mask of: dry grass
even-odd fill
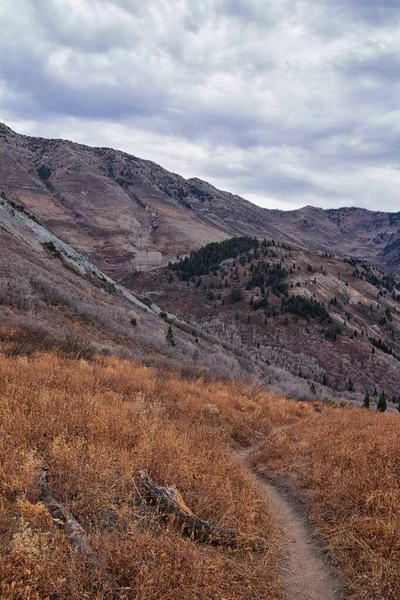
[[[355,409],[332,409],[324,409],[323,415],[309,414],[302,421],[275,431],[253,458],[258,468],[289,476],[299,486],[308,491],[306,497],[311,507],[311,515],[321,537],[327,543],[332,555],[345,574],[352,596],[360,600],[398,600],[400,596],[400,414],[383,414]]]
[[[354,598],[366,600],[397,600],[400,596],[400,457],[399,434],[400,415],[389,415],[351,409],[326,408],[320,416],[312,405],[269,396],[256,386],[189,379],[131,362],[110,358],[94,359],[91,363],[48,353],[28,358],[0,356],[0,597],[7,600],[156,599],[204,600],[282,599],[282,588],[278,573],[277,532],[274,517],[257,497],[250,478],[236,463],[231,452],[232,440],[247,446],[263,432],[267,440],[254,458],[258,467],[294,477],[295,483],[306,491],[315,524],[344,573]],[[204,519],[267,539],[269,549],[262,557],[242,550],[228,551],[192,543],[172,527],[162,527],[143,506],[136,472],[145,467],[159,484],[176,484],[189,507]],[[60,498],[85,526],[95,558],[76,555],[62,531],[57,529],[39,499],[38,475],[42,464],[49,463],[52,482]]]
[[[233,436],[248,442],[253,434],[252,422],[268,430],[276,419],[293,423],[301,405],[278,400],[275,412],[270,399],[262,397],[257,390],[225,384],[183,380],[128,361],[113,359],[95,360],[91,363],[45,354],[28,358],[0,356],[0,597],[6,600],[84,599],[217,599],[231,600],[263,598],[277,600],[281,597],[281,583],[277,572],[276,529],[273,517],[259,500],[249,478],[235,462],[229,449]],[[269,550],[261,557],[241,550],[228,551],[195,544],[171,528],[163,528],[142,508],[136,473],[146,467],[157,482],[177,485],[187,503],[196,514],[217,524],[236,527],[245,533],[266,536]],[[61,499],[87,529],[95,558],[85,558],[72,551],[63,532],[58,530],[39,501],[38,478],[40,467],[44,462],[50,466],[51,481]]]

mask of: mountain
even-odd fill
[[[26,138],[3,128],[0,199],[0,505],[0,598],[64,598],[147,599],[281,600],[293,588],[303,597],[344,597],[346,591],[353,597],[399,599],[400,546],[396,541],[399,509],[400,311],[400,285],[397,275],[378,268],[372,261],[395,264],[398,257],[397,216],[358,210],[324,211],[308,207],[289,213],[264,210],[198,180],[185,180],[150,163],[108,149],[92,149],[67,142]],[[344,256],[334,248],[368,255],[368,259]],[[368,390],[370,410],[356,410]],[[282,557],[282,540],[290,540],[289,558]],[[336,571],[326,567],[326,548]],[[313,519],[303,519],[305,508]]]
[[[194,253],[190,257],[150,273],[142,273],[132,277],[128,285],[198,328],[251,353],[253,362],[267,380],[289,396],[301,398],[332,396],[332,389],[336,396],[343,395],[353,401],[362,402],[365,392],[384,389],[390,398],[400,399],[400,281],[364,261],[269,240],[261,242],[254,238],[242,237],[207,246]]]
[[[280,215],[285,224],[282,229],[292,241],[297,241],[302,243],[306,246],[356,257],[368,260],[380,266],[399,272],[400,264],[400,212],[394,213],[376,212],[354,207],[346,207],[338,209],[322,209],[308,206],[296,211],[289,211]]]
[[[94,148],[62,140],[51,140],[20,135],[0,124],[0,189],[11,201],[34,213],[39,222],[82,254],[86,255],[108,275],[121,281],[137,270],[149,270],[165,265],[168,261],[210,242],[222,240],[235,235],[255,235],[362,258],[396,272],[400,271],[400,213],[374,212],[358,208],[327,210],[308,206],[295,211],[284,211],[263,209],[238,196],[217,189],[212,185],[197,178],[187,179],[169,172],[156,164],[110,148]]]
[[[115,150],[88,147],[65,141],[21,136],[2,125],[0,173],[0,315],[7,330],[3,333],[11,353],[29,353],[33,347],[62,347],[65,352],[84,356],[87,351],[127,355],[197,373],[203,369],[214,374],[260,380],[298,398],[345,398],[360,404],[365,390],[383,389],[396,400],[400,387],[400,285],[396,272],[399,247],[399,214],[379,213],[353,208],[326,211],[311,207],[289,212],[263,209],[198,179],[186,180],[156,165]],[[393,268],[392,274],[377,267],[384,261]],[[173,339],[166,337],[171,324]]]
[[[144,301],[100,270],[96,265],[37,222],[35,215],[8,200],[4,194],[0,199],[0,341],[7,354],[29,356],[38,350],[57,350],[68,356],[82,358],[112,354],[129,358],[138,358],[149,364],[178,371],[202,372],[222,376],[234,371],[238,377],[252,371],[252,366],[244,351],[240,356],[225,344],[204,332],[199,331],[193,336],[194,328],[173,315],[162,311],[154,302]],[[171,324],[172,338],[167,339],[167,332]]]

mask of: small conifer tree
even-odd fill
[[[365,394],[363,405],[363,408],[369,409],[370,407],[370,396],[368,390]]]
[[[387,404],[385,392],[383,390],[382,393],[380,395],[377,406],[377,410],[380,412],[385,412],[387,408]]]
[[[175,346],[175,341],[171,325],[169,325],[166,336],[166,340],[169,345],[174,346]]]

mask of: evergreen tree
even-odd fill
[[[174,346],[175,346],[175,341],[171,325],[169,325],[166,336],[166,340],[169,345]]]
[[[235,287],[233,288],[232,288],[230,296],[233,303],[234,303],[238,302],[242,300],[242,293],[240,289]]]
[[[369,409],[370,407],[370,396],[368,390],[365,395],[363,404],[363,408]]]
[[[382,393],[380,395],[377,406],[377,410],[380,412],[385,412],[387,408],[387,404],[385,392],[383,390]]]
[[[247,253],[256,249],[259,245],[257,238],[252,238],[245,236],[225,240],[221,242],[214,242],[205,246],[194,252],[184,258],[172,263],[170,269],[177,272],[180,279],[184,281],[189,281],[194,276],[201,276],[210,273],[216,273],[221,263],[227,259],[239,257],[242,253]],[[237,269],[235,261],[232,267]]]

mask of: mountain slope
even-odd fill
[[[148,270],[165,264],[177,255],[234,235],[252,235],[265,236],[320,249],[357,256],[398,271],[400,267],[400,213],[373,212],[356,208],[329,210],[307,207],[293,211],[268,210],[256,206],[240,197],[217,189],[208,183],[195,178],[186,180],[151,162],[109,148],[93,148],[62,140],[50,140],[19,135],[4,125],[0,125],[0,191],[32,212],[51,231],[82,253],[89,254],[94,262],[113,278],[122,279],[136,270]]]
[[[390,399],[400,397],[400,282],[363,261],[267,240],[261,243],[252,238],[236,238],[233,244],[228,241],[211,245],[194,253],[191,257],[151,273],[143,273],[133,277],[129,285],[186,320],[238,348],[243,348],[252,353],[253,359],[265,379],[283,389],[287,395],[302,398],[331,396],[332,392],[362,403],[366,391],[371,392],[384,390]]]
[[[143,302],[128,290],[110,278],[89,260],[38,223],[26,210],[13,206],[4,195],[0,199],[0,340],[6,343],[7,351],[11,354],[29,355],[36,351],[56,348],[69,355],[84,357],[93,353],[112,354],[141,358],[150,364],[160,364],[173,370],[189,369],[221,375],[233,372],[239,377],[253,370],[244,352],[240,356],[211,336],[196,330],[167,312],[160,315],[161,309],[152,302]],[[173,344],[165,338],[170,323],[173,329]]]

